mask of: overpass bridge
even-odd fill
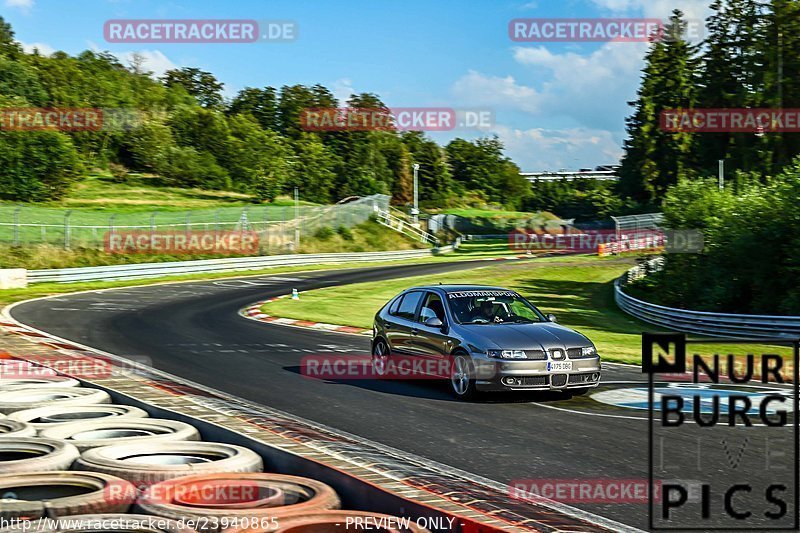
[[[616,170],[610,169],[606,170],[556,171],[530,172],[522,172],[519,174],[532,183],[537,182],[568,181],[572,181],[582,179],[589,179],[601,181],[618,181],[619,177]]]

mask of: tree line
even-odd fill
[[[659,126],[661,111],[679,108],[759,108],[781,109],[800,108],[800,2],[793,0],[714,0],[704,42],[694,46],[682,38],[667,39],[650,45],[634,111],[627,121],[628,134],[618,190],[621,195],[635,200],[639,205],[664,210],[668,227],[702,229],[705,247],[701,254],[667,254],[664,270],[637,283],[631,288],[652,301],[683,308],[736,313],[800,314],[800,291],[797,283],[800,264],[800,225],[796,205],[800,192],[800,133],[761,131],[746,133],[666,131]],[[667,35],[681,35],[686,23],[682,13],[676,10],[670,20]],[[725,187],[720,189],[717,179],[718,160],[725,161]]]
[[[705,40],[695,45],[685,40],[687,21],[679,10],[674,11],[664,32],[667,37],[652,43],[646,56],[646,63],[632,114],[627,120],[627,133],[620,173],[619,193],[641,204],[659,206],[670,187],[682,179],[701,179],[717,176],[719,160],[724,160],[727,178],[740,184],[747,182],[764,183],[784,169],[800,152],[800,134],[775,132],[716,132],[666,131],[660,124],[661,113],[666,110],[691,109],[800,108],[800,3],[795,0],[715,0],[711,5],[712,15],[707,19]]]
[[[390,194],[394,204],[405,205],[413,200],[412,163],[419,164],[419,196],[423,205],[446,206],[471,200],[501,204],[510,208],[520,208],[530,193],[529,183],[519,176],[519,169],[503,152],[503,145],[496,137],[467,140],[456,138],[443,148],[419,131],[305,131],[299,117],[306,108],[354,108],[387,109],[378,96],[371,93],[356,94],[341,104],[324,85],[245,88],[229,101],[223,97],[223,84],[211,73],[190,67],[171,70],[157,80],[137,56],[126,66],[110,53],[85,51],[74,57],[60,51],[47,56],[23,51],[10,25],[0,18],[0,108],[98,108],[112,110],[135,110],[136,120],[124,122],[124,127],[102,129],[98,131],[18,131],[0,128],[0,198],[19,201],[42,201],[63,198],[71,184],[94,169],[109,169],[121,181],[128,170],[158,174],[166,185],[240,191],[251,194],[258,201],[269,201],[298,187],[302,199],[326,204],[351,195]]]

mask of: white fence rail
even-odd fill
[[[426,257],[451,252],[455,246],[449,245],[440,248],[412,250],[377,252],[311,254],[300,254],[231,258],[175,262],[147,263],[107,266],[38,270],[28,270],[27,275],[28,283],[58,282],[63,283],[93,281],[105,281],[157,277],[177,275],[258,270],[274,267],[363,262],[372,261],[391,261]]]
[[[428,243],[433,245],[437,244],[438,240],[435,236],[414,225],[406,219],[393,215],[389,209],[384,209],[375,203],[374,210],[378,218],[378,222],[387,227],[421,242]]]
[[[715,337],[782,338],[800,339],[800,317],[792,316],[751,315],[705,312],[672,308],[651,303],[632,297],[624,292],[625,283],[643,277],[649,272],[659,269],[663,258],[658,258],[643,265],[632,268],[622,277],[616,280],[614,286],[616,302],[619,308],[640,320],[666,328],[683,332],[701,334]]]

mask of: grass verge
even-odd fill
[[[636,262],[633,258],[600,258],[593,256],[576,256],[567,258],[552,257],[530,262],[504,263],[465,271],[320,289],[303,293],[299,300],[283,299],[264,305],[265,312],[275,316],[370,328],[375,314],[390,298],[402,290],[415,285],[442,283],[488,284],[508,287],[527,297],[545,313],[554,313],[561,324],[575,329],[588,336],[595,344],[604,360],[641,364],[641,332],[660,329],[635,319],[618,309],[614,301],[613,280],[621,275]],[[741,352],[741,346],[727,345],[716,345],[712,348],[724,354],[728,350]],[[764,350],[759,353],[777,353],[773,348],[753,345],[753,350]]]

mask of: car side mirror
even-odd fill
[[[432,317],[430,318],[429,318],[424,322],[425,326],[433,328],[440,328],[443,326],[443,322],[437,317]]]
[[[551,313],[546,316],[547,320],[551,322],[556,323],[557,321],[557,319],[555,315]]]

